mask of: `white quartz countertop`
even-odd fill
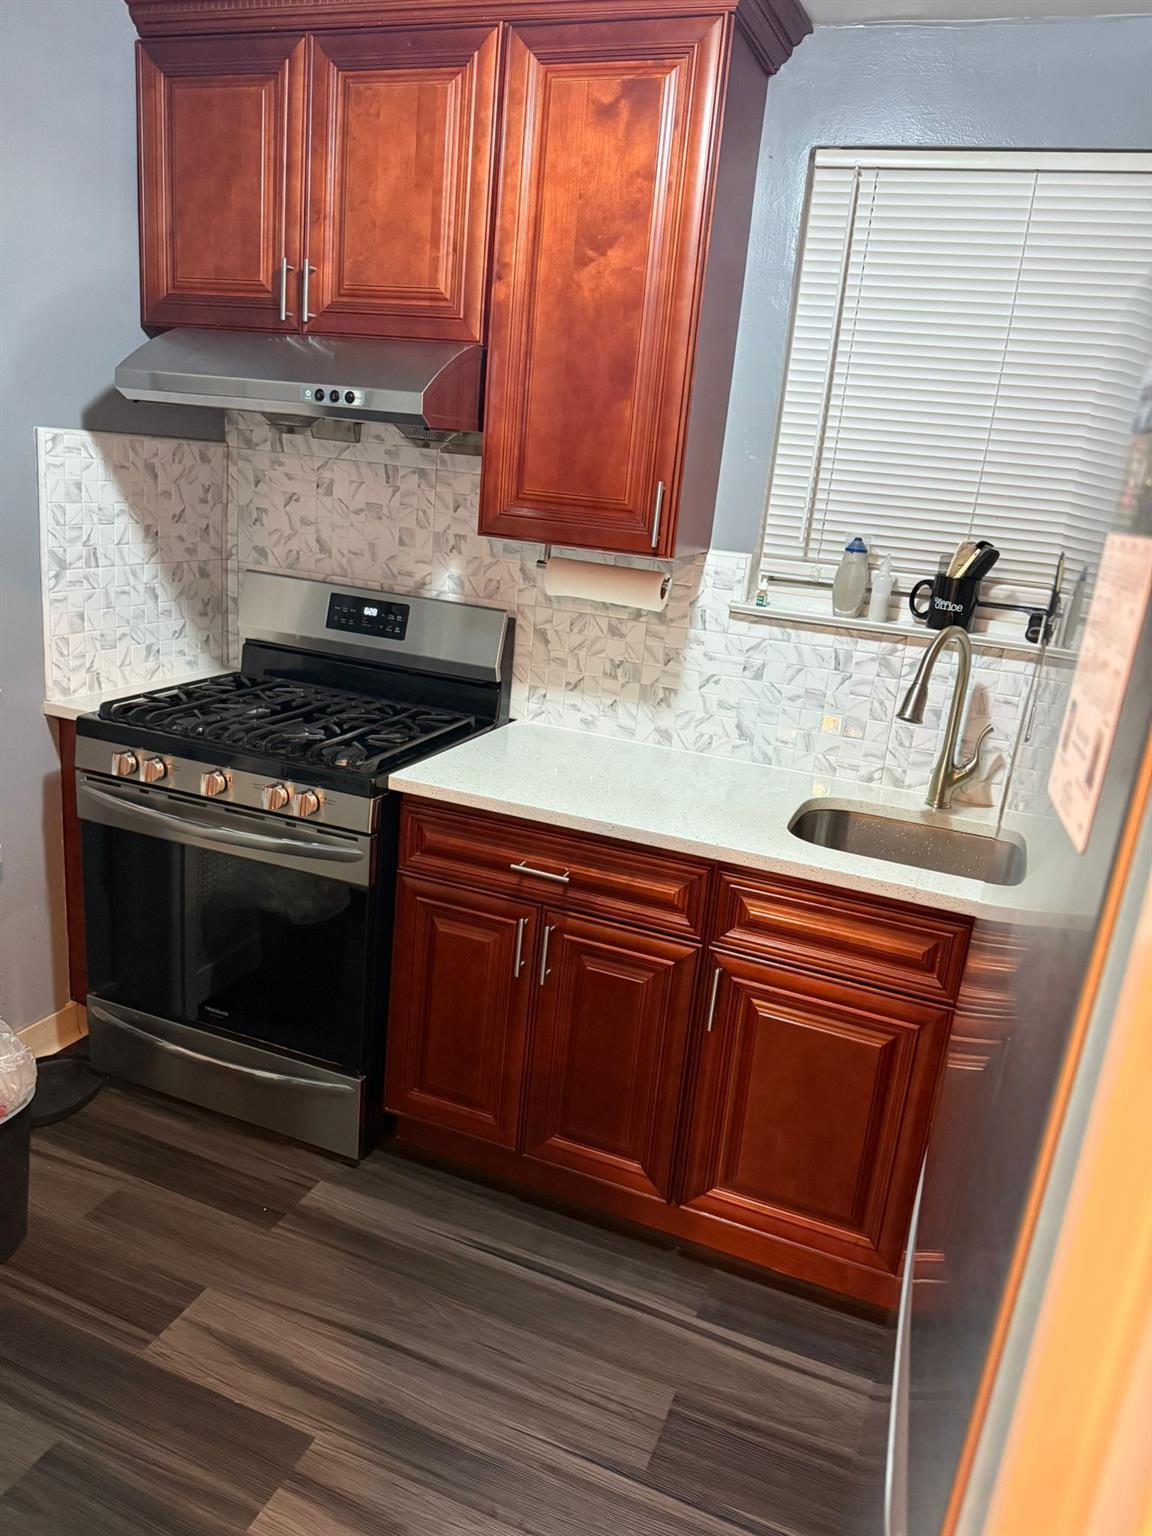
[[[211,668],[168,676],[159,676],[131,686],[119,686],[81,695],[46,699],[43,708],[46,716],[74,721],[84,714],[95,712],[103,703],[132,696],[143,692],[190,683],[222,674],[228,670],[224,665],[216,665]]]
[[[994,830],[990,810],[951,815],[927,810],[921,793],[810,778],[802,773],[526,722],[514,722],[403,769],[389,778],[392,789],[413,796],[546,823],[738,865],[820,881],[834,886],[964,913],[1011,920],[1052,910],[1050,846],[1061,833],[1045,819],[1035,817],[1036,837],[1026,838],[1028,861],[1025,879],[1015,887],[984,886],[981,882],[812,846],[787,830],[799,806],[814,799],[984,832]]]

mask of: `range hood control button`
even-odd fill
[[[294,810],[297,817],[305,818],[314,815],[320,810],[321,802],[319,794],[315,791],[307,790],[299,793],[296,797]]]
[[[141,772],[141,777],[144,782],[149,784],[158,782],[164,779],[167,775],[168,770],[167,765],[161,757],[151,757],[144,762]]]
[[[229,782],[227,774],[222,770],[212,770],[202,774],[200,778],[200,792],[207,797],[215,797],[227,791]]]
[[[270,811],[281,811],[287,807],[291,799],[290,789],[282,783],[274,783],[264,787],[261,793],[261,803],[264,809]]]
[[[130,751],[118,751],[113,754],[111,764],[111,772],[118,777],[130,777],[138,771],[139,763],[136,754]]]

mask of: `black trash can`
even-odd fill
[[[0,1123],[0,1264],[12,1257],[24,1240],[27,1230],[30,1150],[32,1108],[31,1103],[15,1115]]]

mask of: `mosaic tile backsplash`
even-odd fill
[[[743,591],[748,555],[719,551],[668,566],[673,582],[667,608],[657,615],[545,594],[536,546],[492,540],[477,535],[478,457],[411,445],[391,426],[366,426],[357,445],[280,432],[255,415],[230,415],[226,447],[73,433],[42,433],[47,611],[52,689],[59,695],[148,681],[236,655],[236,589],[244,568],[261,567],[503,607],[517,618],[513,713],[520,718],[801,770],[814,776],[913,788],[925,786],[938,745],[951,662],[938,669],[922,727],[894,720],[899,698],[915,669],[923,644],[903,636],[792,627],[733,617],[728,604]],[[969,804],[994,804],[1003,793],[1009,763],[1027,722],[1031,736],[1012,777],[1012,803],[1028,802],[1063,707],[1063,679],[1051,674],[1032,701],[1033,661],[989,650],[976,656],[966,741],[991,721],[985,773],[962,792]]]
[[[135,436],[40,429],[38,433],[47,691],[54,698],[158,681],[223,664],[226,652],[224,548],[226,457],[225,445]]]

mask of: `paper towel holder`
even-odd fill
[[[537,567],[541,569],[545,568],[552,555],[552,547],[549,543],[542,546],[542,553],[536,562]]]

